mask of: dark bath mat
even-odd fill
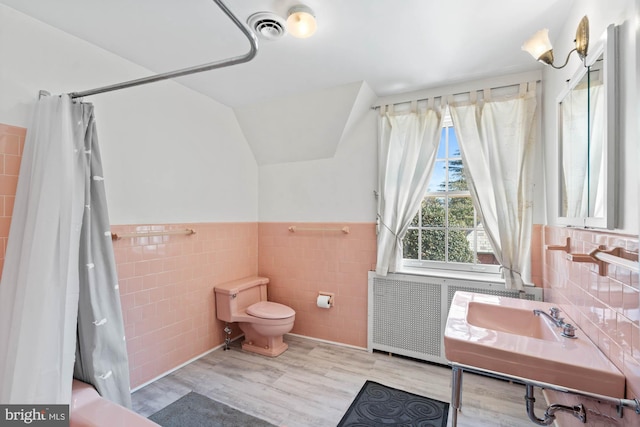
[[[257,427],[275,427],[274,425],[248,414],[242,412],[222,403],[213,400],[207,397],[194,392],[191,392],[157,412],[147,418],[164,427],[244,427],[248,426]]]
[[[371,381],[366,381],[362,388],[339,423],[337,427],[358,426],[395,426],[446,427],[448,418],[449,403],[443,402],[393,388]]]

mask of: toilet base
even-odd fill
[[[245,339],[242,343],[242,350],[258,354],[265,356],[274,357],[278,356],[288,349],[288,344],[284,343],[281,337],[277,337],[266,340],[269,341],[267,344],[261,346],[251,341]]]

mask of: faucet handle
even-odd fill
[[[549,312],[552,318],[556,319],[560,319],[559,318],[560,309],[556,307],[551,307],[549,310]]]
[[[576,327],[566,322],[563,326],[563,330],[561,335],[565,337],[574,339],[576,338],[575,333]]]

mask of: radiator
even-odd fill
[[[456,291],[464,291],[518,298],[518,291],[505,289],[504,284],[479,281],[461,280],[400,274],[389,274],[385,278],[369,271],[368,284],[368,351],[377,350],[443,364],[447,363],[444,353],[443,336],[449,307]],[[527,287],[525,295],[526,299],[542,301],[542,288]]]

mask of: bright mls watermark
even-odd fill
[[[0,404],[0,427],[15,427],[22,426],[45,427],[70,427],[69,414],[69,405],[6,405]]]

